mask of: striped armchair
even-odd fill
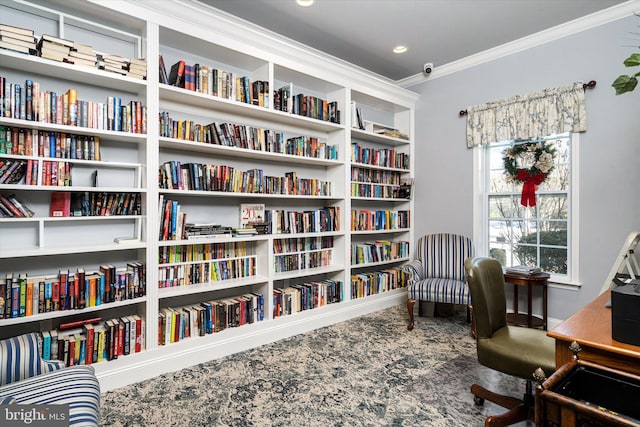
[[[464,265],[465,258],[474,257],[474,247],[471,239],[461,235],[446,233],[440,233],[422,236],[417,242],[415,259],[405,265],[404,269],[409,273],[407,307],[410,319],[408,329],[412,330],[414,326],[414,316],[413,311],[416,300],[440,303],[460,304],[467,306],[467,318],[469,322],[471,298],[469,290],[465,280]]]
[[[30,333],[0,341],[0,404],[36,404],[40,405],[59,404],[67,404],[69,408],[69,418],[68,422],[70,426],[84,426],[97,427],[99,423],[100,398],[100,387],[92,366],[82,365],[66,367],[64,363],[59,361],[45,361],[40,356],[37,333]]]

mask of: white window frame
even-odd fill
[[[582,285],[579,279],[579,172],[579,133],[570,133],[570,188],[568,193],[569,203],[569,225],[568,276],[551,274],[550,282],[559,287],[578,288]],[[473,236],[475,249],[478,256],[489,256],[488,227],[488,194],[486,190],[488,175],[487,165],[488,161],[487,156],[488,151],[486,146],[478,145],[473,148]]]

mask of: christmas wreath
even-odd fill
[[[523,183],[521,202],[523,206],[535,207],[536,203],[536,198],[535,193],[538,186],[546,180],[550,172],[553,170],[556,151],[553,145],[546,142],[530,142],[515,145],[505,149],[503,153],[504,167],[508,182],[518,181]]]

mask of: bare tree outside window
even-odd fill
[[[513,266],[517,265],[540,266],[544,271],[561,275],[568,275],[570,216],[570,184],[571,180],[570,147],[571,137],[569,133],[536,140],[496,143],[489,146],[487,191],[488,197],[488,232],[489,254],[500,261],[503,266]],[[536,207],[525,207],[520,204],[523,182],[508,179],[505,174],[504,159],[504,151],[513,144],[546,141],[555,148],[554,168],[544,182],[538,186]]]

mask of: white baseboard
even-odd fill
[[[326,306],[271,320],[235,328],[230,328],[214,334],[187,339],[183,341],[136,354],[125,356],[115,360],[94,365],[101,388],[101,393],[168,373],[283,339],[289,337],[360,316],[392,306],[406,301],[406,289],[400,289],[386,293]]]

